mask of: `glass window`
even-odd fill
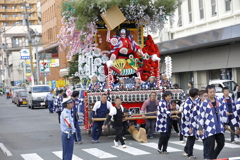
[[[200,15],[200,19],[203,19],[204,17],[204,11],[203,4],[203,0],[199,0],[199,7]]]
[[[8,26],[8,23],[3,22],[3,24],[4,26]]]
[[[17,17],[17,15],[13,14],[12,17]]]
[[[33,93],[47,92],[51,91],[50,90],[50,87],[46,86],[41,86],[37,87],[33,87],[32,90],[33,88]]]
[[[7,9],[7,6],[2,6],[3,9]]]
[[[179,16],[178,22],[178,26],[182,26],[182,17],[181,6],[182,5],[178,6],[178,18]]]
[[[27,92],[20,92],[19,96],[20,94],[20,97],[27,97]]]
[[[215,16],[217,14],[216,9],[216,0],[211,0],[212,14],[212,16]]]
[[[12,9],[16,9],[16,6],[12,6]]]
[[[225,11],[230,11],[231,9],[231,0],[225,0]]]
[[[192,21],[192,9],[191,0],[188,0],[188,8],[189,20],[190,24]]]
[[[223,84],[224,86],[229,88],[230,91],[233,91],[235,86],[236,85],[238,85],[233,81],[229,81],[227,82],[223,82]]]

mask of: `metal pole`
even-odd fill
[[[31,74],[33,78],[32,80],[32,84],[34,84],[34,75],[33,77],[34,69],[33,63],[32,48],[32,40],[31,31],[29,26],[29,22],[28,18],[29,18],[27,10],[27,3],[25,3],[25,10],[26,14],[25,12],[26,20],[26,24],[28,32],[29,41],[29,45],[30,57],[31,70]]]
[[[7,73],[7,85],[10,86],[10,74],[9,67],[10,69],[9,64],[9,52],[7,48],[7,42],[6,35],[5,36],[5,50],[7,61],[7,71],[6,69]],[[6,32],[5,27],[3,30],[5,31],[2,31],[6,34],[5,32]]]
[[[2,54],[3,53],[1,48],[0,57],[0,83],[3,84],[2,77],[3,72],[2,67],[3,63]],[[0,43],[2,46],[2,28],[0,28]]]
[[[36,39],[35,41],[35,43],[36,47],[35,45],[36,49],[36,61],[37,75],[37,85],[39,85],[39,73],[40,75],[39,68],[39,63],[38,50],[38,43]]]

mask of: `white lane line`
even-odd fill
[[[3,152],[6,156],[12,156],[12,153],[5,147],[3,143],[0,143],[0,147]]]
[[[133,155],[143,155],[150,154],[150,153],[136,148],[128,146],[125,147],[127,148],[122,148],[120,145],[119,147],[111,146],[114,148],[122,151]]]
[[[237,142],[240,142],[240,139],[238,138],[233,139]],[[225,138],[225,140],[230,141],[231,141],[231,138]]]
[[[51,152],[54,154],[61,159],[62,159],[62,151],[53,151],[55,152]],[[75,155],[73,155],[72,158],[72,160],[83,160]]]
[[[240,157],[232,157],[230,158],[228,159],[230,160],[240,160]]]
[[[92,155],[101,159],[108,158],[113,158],[118,157],[114,155],[98,149],[99,148],[90,148],[88,149],[81,149],[84,151]]]
[[[22,156],[24,160],[45,160],[43,159],[35,153],[31,153],[29,154],[21,154],[21,156]]]
[[[157,150],[158,148],[158,144],[156,143],[150,142],[152,143],[140,143],[140,145],[146,146]],[[168,146],[167,149],[168,152],[178,152],[183,151],[175,148],[173,148]]]
[[[240,148],[240,145],[228,143],[225,142],[225,146],[223,147],[232,148]]]
[[[194,149],[201,150],[203,150],[203,145],[194,144]],[[185,146],[185,144],[183,144],[179,141],[169,141],[169,143],[177,144],[178,145]]]

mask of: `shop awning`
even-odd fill
[[[52,53],[58,53],[58,48],[57,50],[58,44],[53,44],[55,45],[50,46],[39,51],[37,52],[40,53],[45,53],[43,52]]]
[[[168,54],[168,55],[176,53],[183,52],[200,48],[204,48],[215,45],[215,46],[228,43],[230,42],[239,41],[240,39],[240,24],[236,25],[235,25],[223,28],[212,30],[209,31],[196,34],[171,40],[162,42],[157,44],[160,50],[162,55],[164,55]]]
[[[69,74],[68,73],[69,68],[62,68],[64,69],[60,69],[59,73],[60,77],[62,77]]]

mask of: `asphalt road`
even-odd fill
[[[14,104],[11,103],[11,99],[8,100],[1,96],[0,99],[0,145],[3,144],[9,152],[7,153],[13,155],[9,156],[5,156],[0,150],[0,160],[59,160],[58,154],[61,154],[61,142],[60,137],[61,133],[57,118],[57,114],[49,114],[47,109],[36,109],[32,110],[25,107],[18,107]],[[131,160],[136,159],[140,160],[153,159],[186,160],[187,158],[183,156],[183,145],[179,142],[179,138],[175,132],[172,133],[168,150],[171,154],[167,155],[161,155],[157,153],[158,134],[154,134],[154,139],[150,139],[148,143],[139,143],[133,139],[130,135],[126,136],[127,140],[126,141],[127,148],[122,150],[121,146],[117,147],[113,147],[113,142],[114,136],[102,136],[100,139],[100,143],[96,144],[91,143],[91,137],[82,129],[83,144],[74,146],[74,160],[79,160],[81,159],[85,160],[106,159],[118,159]],[[229,133],[226,133],[226,144],[218,158],[240,157],[240,144],[231,144],[229,138]],[[195,144],[194,154],[199,159],[203,159],[202,142],[198,140]]]

